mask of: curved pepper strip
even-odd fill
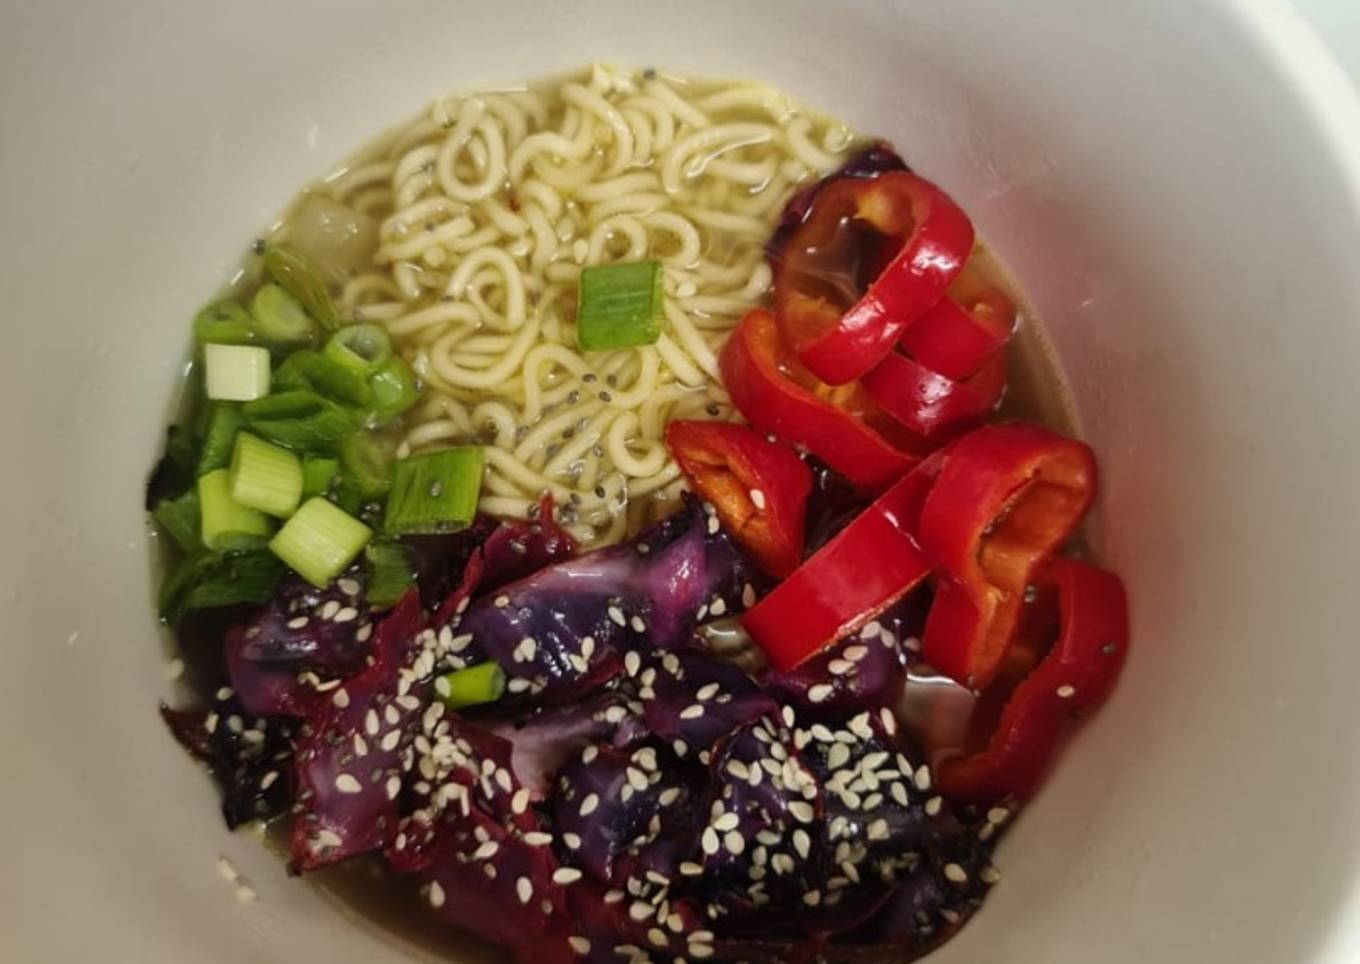
[[[988,289],[961,302],[946,296],[904,331],[897,346],[929,370],[957,381],[968,379],[1001,351],[1014,330],[1016,313],[1011,301],[997,291]]]
[[[667,446],[699,495],[714,506],[723,525],[748,550],[767,573],[780,579],[790,574],[802,560],[806,508],[812,484],[811,472],[803,460],[788,446],[770,441],[749,427],[726,423],[681,420],[668,423],[665,432]]]
[[[929,485],[929,477],[911,473],[896,483],[741,618],[743,626],[760,645],[777,671],[788,671],[838,639],[859,628],[920,583],[932,570],[913,537],[913,524]]]
[[[769,312],[759,309],[749,312],[722,350],[719,363],[722,381],[738,410],[755,426],[811,451],[864,492],[881,492],[912,469],[918,459],[897,449],[858,417],[796,382],[788,372],[790,360],[784,356],[775,320]]]
[[[1024,800],[1032,794],[1044,777],[1070,722],[1098,708],[1111,693],[1126,657],[1129,637],[1126,595],[1120,578],[1109,572],[1071,559],[1053,559],[1036,580],[1040,589],[1056,589],[1059,613],[1058,639],[1037,667],[1022,680],[1003,709],[1000,721],[985,750],[973,756],[946,760],[936,768],[936,786],[953,801],[986,805],[1010,796]]]
[[[922,504],[917,533],[922,550],[941,571],[924,632],[924,654],[932,666],[969,688],[983,688],[995,676],[1015,632],[1025,592],[1038,568],[1068,539],[1092,503],[1096,486],[1096,463],[1089,447],[1034,424],[987,425],[963,436],[940,454],[937,479]]]
[[[906,328],[940,300],[970,255],[974,238],[973,226],[962,210],[937,186],[913,174],[893,170],[872,178],[843,178],[829,181],[817,194],[802,223],[789,236],[774,281],[776,314],[786,340],[799,360],[819,379],[834,386],[853,381],[880,363]]]
[[[996,408],[1006,387],[1006,357],[995,353],[976,374],[964,381],[958,381],[930,369],[918,361],[894,351],[861,381],[865,391],[878,407],[928,443],[938,443],[980,423]]]

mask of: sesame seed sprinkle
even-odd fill
[[[621,627],[627,627],[627,621],[621,609],[616,606],[610,606],[607,610],[608,616],[612,622]]]
[[[574,952],[580,955],[586,955],[590,953],[592,946],[591,942],[586,938],[581,936],[573,935],[568,938],[568,944]]]
[[[521,876],[516,880],[516,894],[521,904],[527,905],[533,897],[533,889],[532,884],[528,878]]]
[[[943,801],[941,797],[937,795],[927,799],[924,807],[925,813],[929,816],[933,817],[941,813]]]
[[[554,882],[560,885],[568,885],[580,880],[582,876],[582,872],[578,869],[570,867],[560,867],[553,873],[552,878]]]
[[[808,689],[807,694],[809,701],[813,703],[819,703],[824,702],[832,696],[833,692],[833,687],[829,684],[822,683],[813,685]]]
[[[362,785],[356,777],[348,773],[340,773],[335,777],[334,782],[335,788],[340,792],[346,794],[357,794],[362,792]]]
[[[445,901],[445,893],[438,881],[431,881],[428,897],[430,905],[436,909],[442,907]]]
[[[1074,687],[1069,684],[1065,684],[1058,687],[1055,694],[1060,698],[1064,699],[1068,699],[1075,695],[1076,691]]]
[[[750,500],[757,510],[764,510],[766,507],[766,499],[762,490],[758,489],[750,489],[749,494]]]
[[[946,879],[955,884],[963,884],[967,882],[968,877],[966,872],[959,864],[950,862],[943,867],[943,872]]]
[[[579,809],[579,814],[582,818],[588,816],[596,810],[599,804],[599,796],[595,793],[591,793],[583,799]]]

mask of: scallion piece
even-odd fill
[[[657,341],[661,333],[661,320],[663,316],[663,273],[661,263],[654,261],[641,261],[590,266],[581,272],[578,288],[577,331],[579,346],[585,350],[607,350],[651,344]]]
[[[228,469],[217,469],[199,478],[197,484],[201,521],[200,531],[203,544],[211,550],[245,548],[260,544],[272,531],[272,522],[265,514],[236,502],[232,497]]]
[[[176,498],[162,500],[152,512],[152,516],[162,531],[167,535],[184,551],[192,552],[203,548],[200,532],[201,526],[199,500],[196,488],[192,488]]]
[[[296,510],[300,502],[303,485],[303,474],[301,460],[291,452],[247,432],[239,432],[237,437],[229,473],[231,495],[237,503],[279,518],[286,518]]]
[[[239,553],[227,553],[200,551],[187,557],[168,574],[159,594],[158,607],[162,619],[173,625],[188,611],[223,607],[244,603],[263,603],[273,597],[277,585],[285,570],[277,558],[266,550]]]
[[[213,344],[246,345],[255,341],[255,333],[249,313],[237,301],[224,301],[204,308],[196,317],[194,323],[195,338],[200,345]]]
[[[276,284],[265,284],[257,290],[251,301],[250,312],[255,333],[260,342],[277,351],[286,352],[312,344],[316,338],[316,327],[302,306],[288,291]]]
[[[236,434],[246,423],[239,404],[215,401],[208,406],[204,435],[196,470],[196,477],[215,470],[228,467],[234,450]]]
[[[392,355],[392,347],[390,338],[384,329],[374,324],[354,324],[340,329],[332,335],[323,350],[325,357],[345,367],[359,376],[366,379],[373,375]]]
[[[436,678],[434,682],[435,690],[444,704],[453,710],[494,702],[499,699],[505,691],[506,680],[504,671],[495,661],[486,661],[464,669],[451,672]]]
[[[390,606],[398,602],[415,583],[415,572],[407,549],[397,540],[385,537],[373,539],[365,549],[365,556],[370,572],[366,593],[367,600],[371,606],[380,607]]]
[[[361,416],[312,391],[297,390],[275,394],[243,406],[242,411],[247,423],[256,434],[295,451],[327,454],[335,451],[340,441],[351,433],[358,423]]]
[[[306,390],[314,391],[345,405],[361,408],[369,407],[372,392],[364,377],[319,352],[303,349],[292,353],[274,370],[275,391]]]
[[[264,254],[264,267],[269,276],[295,299],[309,315],[327,331],[334,331],[340,324],[339,314],[318,271],[310,260],[293,249],[281,244],[271,244],[266,247]]]
[[[254,400],[268,395],[270,388],[270,353],[264,348],[244,345],[206,344],[204,349],[206,396],[212,400],[245,401]]]
[[[303,460],[303,483],[302,498],[307,499],[313,496],[324,496],[330,493],[339,473],[339,459],[324,457],[309,457]]]
[[[379,421],[385,421],[403,413],[418,401],[421,393],[414,373],[406,362],[394,355],[381,364],[370,376],[368,382],[371,392],[371,408]]]
[[[417,455],[396,462],[393,468],[391,491],[387,502],[384,526],[388,532],[396,534],[430,534],[454,531],[468,525],[475,516],[482,478],[483,454],[481,447],[463,446]]]
[[[364,429],[360,429],[343,441],[340,447],[340,462],[346,474],[363,500],[377,499],[387,494],[391,487],[393,465],[399,439],[394,433]]]
[[[318,588],[324,588],[351,563],[372,537],[371,529],[324,498],[314,497],[301,506],[284,525],[270,542],[269,547],[279,558]]]

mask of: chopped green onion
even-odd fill
[[[176,497],[193,488],[197,476],[196,467],[199,456],[198,444],[192,432],[181,426],[173,425],[167,429],[164,453],[156,463],[147,481],[144,502],[145,509],[150,512],[168,498]]]
[[[487,661],[464,669],[451,672],[436,678],[434,684],[436,692],[447,707],[457,709],[494,702],[504,694],[506,682],[505,673],[495,661]]]
[[[250,401],[268,395],[270,388],[270,365],[269,352],[264,348],[244,345],[206,344],[204,348],[206,375],[206,396],[213,400]]]
[[[186,613],[193,610],[217,608],[245,603],[263,603],[273,597],[278,583],[285,570],[280,561],[267,551],[228,553],[200,551],[186,558],[168,574],[159,594],[158,609],[163,620],[173,625]]]
[[[202,549],[199,499],[196,489],[192,488],[177,498],[163,500],[152,512],[153,518],[163,532],[167,535],[184,551],[190,552]]]
[[[343,404],[363,408],[368,407],[371,397],[371,390],[363,377],[337,362],[313,350],[300,350],[291,354],[274,370],[275,391],[283,391],[303,389],[314,391]]]
[[[254,342],[255,336],[250,315],[238,302],[229,300],[205,307],[196,317],[194,323],[195,338],[200,345],[213,344],[246,345]]]
[[[382,498],[391,488],[392,468],[399,439],[394,433],[360,429],[343,441],[340,447],[341,465],[362,499],[368,500]]]
[[[276,517],[287,518],[298,508],[303,486],[302,462],[291,452],[247,432],[239,432],[237,438],[229,472],[231,496],[238,503]]]
[[[278,244],[267,245],[263,258],[265,270],[273,280],[290,294],[315,321],[328,331],[334,331],[340,324],[339,314],[318,271],[309,259],[289,247]]]
[[[351,433],[358,423],[360,416],[311,390],[296,390],[276,394],[245,405],[242,410],[247,423],[256,434],[295,451],[318,453],[332,453],[340,441]]]
[[[312,344],[316,337],[315,325],[300,303],[283,288],[276,284],[266,284],[257,290],[250,303],[250,313],[256,335],[260,342],[278,351],[289,351]]]
[[[314,497],[301,506],[269,543],[270,549],[282,560],[318,588],[324,588],[351,563],[372,537],[372,530],[324,498]]]
[[[200,476],[217,469],[226,468],[230,463],[237,433],[246,424],[240,405],[218,401],[209,405],[205,432],[196,472]]]
[[[324,496],[330,493],[339,473],[339,460],[328,457],[308,457],[303,462],[303,483],[302,498],[306,499],[315,496]]]
[[[384,526],[388,532],[399,534],[429,534],[453,531],[467,526],[475,516],[482,478],[483,452],[480,447],[465,446],[446,449],[410,457],[396,462],[393,468],[391,493],[387,502]]]
[[[372,395],[371,407],[379,421],[385,421],[403,413],[419,400],[420,390],[414,373],[406,362],[394,355],[381,364],[369,377],[369,385]]]
[[[373,540],[365,549],[365,556],[370,568],[366,597],[371,606],[384,607],[392,605],[399,601],[415,583],[415,573],[407,549],[396,539],[381,537]]]
[[[228,469],[217,469],[199,478],[197,485],[201,518],[201,536],[204,546],[213,550],[245,546],[272,533],[272,525],[269,517],[254,509],[237,503],[232,497]]]
[[[585,350],[605,350],[652,344],[660,338],[663,313],[663,272],[659,261],[643,261],[600,265],[585,268],[581,273],[578,287],[577,330],[579,346]]]
[[[354,324],[340,329],[332,335],[323,350],[324,356],[347,368],[362,378],[369,378],[393,355],[390,337],[382,327],[371,324]]]

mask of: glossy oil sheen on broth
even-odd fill
[[[778,90],[754,83],[701,81],[595,66],[576,75],[532,85],[442,98],[412,122],[386,134],[300,195],[268,238],[290,242],[331,272],[343,313],[385,325],[425,383],[425,398],[403,421],[403,454],[470,440],[488,447],[481,508],[498,516],[527,517],[544,489],[553,494],[563,520],[587,547],[618,541],[672,508],[684,482],[661,437],[671,418],[738,419],[717,377],[716,355],[744,312],[765,302],[771,279],[764,248],[786,202],[798,188],[832,171],[861,143],[846,126],[809,111]],[[584,266],[647,258],[665,266],[666,326],[656,345],[609,352],[580,352],[575,343],[576,280]],[[388,875],[377,860],[357,859],[311,875],[357,921],[370,921],[408,952],[469,961],[500,960],[498,951],[451,932],[423,910],[414,881]],[[979,243],[961,281],[999,287],[1020,309],[1020,325],[1009,350],[1010,388],[1001,411],[1070,432],[1075,428],[1060,372],[1039,326],[996,258]],[[907,722],[923,706],[919,681],[899,708]],[[952,712],[932,695],[930,707]]]
[[[273,233],[332,269],[342,311],[359,320],[383,323],[425,384],[425,398],[406,418],[401,454],[471,440],[485,445],[487,470],[480,505],[492,515],[526,518],[544,490],[552,493],[562,520],[586,547],[618,541],[670,509],[684,482],[661,437],[670,418],[737,418],[717,377],[717,352],[745,311],[763,302],[771,279],[763,247],[792,192],[838,166],[858,142],[854,132],[763,84],[695,80],[595,66],[576,75],[526,86],[442,98],[409,124],[390,132],[302,194]],[[589,354],[576,348],[574,319],[577,278],[584,265],[656,258],[665,266],[665,327],[655,345]],[[1032,378],[1020,372],[1010,409],[1061,424],[1063,405],[1033,398],[1031,388],[1058,384],[1029,324],[1013,357],[1039,369]],[[988,258],[975,259],[992,282],[1004,284]]]

